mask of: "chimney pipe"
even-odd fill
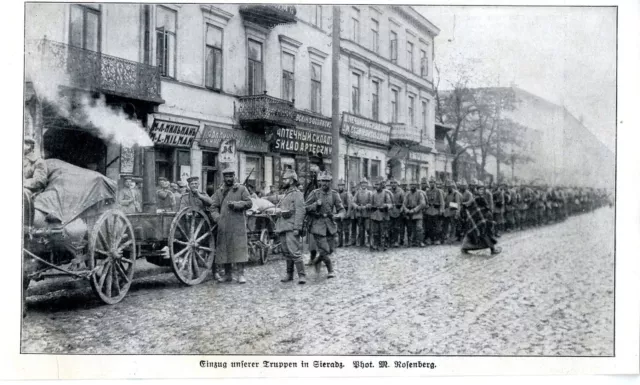
[[[146,147],[142,149],[144,154],[143,177],[142,195],[143,203],[143,212],[148,213],[156,213],[157,206],[156,199],[155,183],[156,179],[155,170],[155,152],[154,147]]]

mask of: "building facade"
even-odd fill
[[[304,180],[315,162],[331,163],[333,140],[340,140],[340,178],[355,179],[392,175],[398,178],[416,179],[434,174],[434,99],[432,79],[433,41],[439,30],[411,7],[377,6],[339,6],[341,26],[339,68],[341,132],[340,139],[331,136],[332,40],[333,6],[324,5],[228,4],[26,4],[26,38],[36,47],[28,51],[58,71],[54,79],[40,79],[38,69],[26,80],[35,90],[24,100],[29,112],[24,124],[40,134],[47,156],[58,157],[85,167],[94,168],[119,181],[124,176],[141,177],[143,158],[139,144],[122,143],[117,132],[128,129],[127,123],[114,118],[110,123],[115,134],[107,137],[92,127],[78,127],[60,115],[50,88],[61,86],[73,94],[79,90],[94,98],[103,97],[115,115],[144,127],[152,141],[156,176],[178,181],[194,174],[201,177],[203,186],[216,186],[220,183],[218,158],[223,140],[236,139],[238,178],[257,187],[277,185],[284,168],[294,168]],[[79,159],[78,134],[97,159]]]

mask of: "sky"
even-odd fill
[[[441,30],[435,41],[435,61],[441,72],[440,89],[452,88],[449,84],[456,79],[461,71],[471,73],[471,87],[514,85],[564,107],[577,118],[583,118],[583,123],[604,144],[611,150],[615,151],[616,106],[616,8],[594,7],[507,7],[485,6],[417,6],[416,9]]]

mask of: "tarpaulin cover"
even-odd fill
[[[116,199],[117,183],[97,172],[72,165],[58,159],[47,159],[48,175],[47,185],[44,191],[35,197],[34,202],[35,209],[60,220],[64,225],[97,203],[110,199]]]

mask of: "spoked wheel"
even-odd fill
[[[262,266],[267,262],[268,258],[271,253],[273,245],[273,240],[269,237],[269,233],[267,229],[263,229],[260,234],[259,243],[259,248],[258,252],[259,256],[259,262]]]
[[[132,225],[124,213],[117,209],[112,209],[103,213],[98,219],[89,235],[89,267],[93,272],[90,278],[91,285],[94,292],[102,301],[108,304],[114,304],[119,302],[125,297],[132,283],[136,256],[136,249],[135,238]]]
[[[187,207],[176,214],[170,228],[169,237],[169,244],[172,269],[179,280],[186,285],[195,285],[200,283],[205,279],[213,264],[215,253],[215,240],[212,232],[214,228],[205,212],[191,207]]]

